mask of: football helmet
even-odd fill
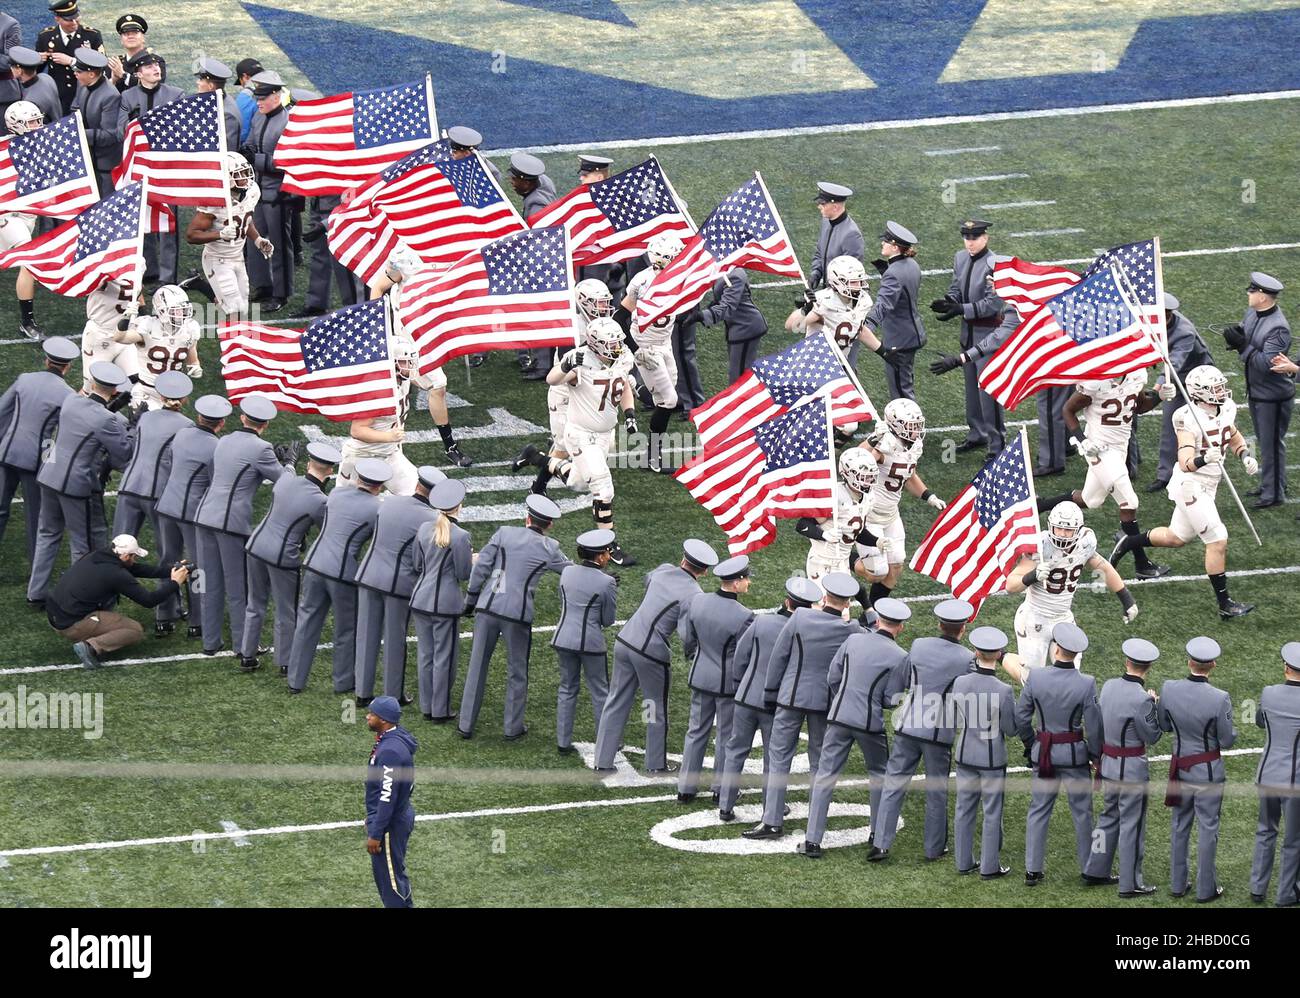
[[[851,488],[863,495],[870,491],[877,479],[878,467],[876,460],[865,448],[854,447],[843,452],[839,462],[839,471],[841,479]]]
[[[1084,524],[1083,512],[1077,504],[1066,499],[1053,507],[1048,516],[1049,538],[1059,552],[1064,555],[1073,551],[1081,535]]]
[[[393,339],[392,356],[399,377],[409,378],[415,365],[418,354],[415,342],[409,336],[400,336]]]
[[[684,248],[682,241],[674,233],[659,233],[652,237],[647,244],[647,255],[652,266],[657,270],[665,268]]]
[[[841,299],[852,305],[856,305],[866,287],[866,271],[861,261],[852,256],[842,255],[831,260],[827,267],[826,275],[828,285]]]
[[[886,425],[897,438],[908,443],[914,443],[922,439],[925,429],[925,417],[918,404],[910,399],[898,398],[888,403],[884,412]]]
[[[194,306],[183,289],[176,285],[163,285],[156,290],[152,298],[152,309],[154,315],[169,332],[179,331],[183,325],[194,317],[195,311]]]
[[[608,364],[612,364],[621,354],[624,344],[624,335],[620,326],[611,318],[602,317],[591,320],[586,330],[586,341],[589,349]]]
[[[575,289],[575,296],[578,309],[589,320],[612,316],[614,311],[613,297],[607,286],[601,280],[588,278],[579,282]]]
[[[1189,397],[1196,401],[1214,405],[1222,405],[1231,399],[1231,392],[1228,388],[1225,375],[1214,365],[1202,365],[1195,368],[1188,374],[1185,384]]]
[[[7,129],[14,135],[22,135],[40,127],[44,124],[44,115],[38,106],[30,101],[20,100],[10,105],[6,111],[4,118]]]
[[[415,251],[405,244],[397,246],[389,256],[386,266],[390,279],[395,273],[401,280],[412,276],[423,267],[423,261]]]
[[[226,170],[230,187],[239,190],[245,190],[255,181],[255,172],[252,166],[244,156],[236,152],[226,152]]]

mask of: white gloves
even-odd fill
[[[883,556],[887,555],[892,548],[893,542],[889,537],[878,537],[875,547],[879,554]]]
[[[1249,475],[1254,476],[1258,474],[1259,468],[1258,462],[1254,456],[1248,452],[1244,452],[1241,457],[1242,466]]]
[[[203,370],[200,363],[194,363],[186,367],[186,373],[191,379],[196,380],[201,379],[203,375]]]
[[[932,494],[928,497],[927,501],[932,507],[941,512],[946,509],[947,503],[936,494]]]
[[[1162,402],[1168,402],[1173,400],[1176,396],[1176,387],[1171,383],[1162,383],[1156,386],[1156,390],[1159,397]]]
[[[1079,454],[1086,459],[1091,459],[1096,458],[1099,454],[1105,450],[1105,445],[1097,441],[1085,437],[1080,443],[1078,449]]]
[[[268,261],[276,251],[274,245],[265,236],[259,236],[255,242],[255,247]]]
[[[138,300],[133,297],[126,304],[123,309],[123,315],[129,320],[133,320],[138,317],[140,305]]]
[[[219,233],[221,240],[231,242],[236,241],[239,236],[238,227],[233,223],[228,222],[221,228]]]
[[[1139,608],[1135,603],[1126,609],[1123,615],[1124,622],[1127,624],[1132,622],[1137,616],[1139,612]]]
[[[1218,447],[1210,447],[1203,453],[1204,465],[1222,464],[1222,450]]]

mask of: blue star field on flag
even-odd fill
[[[605,215],[616,231],[623,231],[643,224],[659,216],[673,213],[678,210],[658,162],[652,159],[605,180],[592,182],[587,189],[592,200]]]
[[[1047,306],[1065,334],[1077,343],[1083,344],[1102,337],[1120,333],[1133,325],[1139,319],[1125,303],[1113,273],[1109,269],[1098,271],[1050,301]]]
[[[384,302],[380,300],[346,307],[313,323],[300,335],[299,343],[307,372],[348,367],[383,360],[388,357]]]
[[[426,138],[432,139],[426,86],[422,80],[417,83],[410,83],[374,90],[353,92],[355,141],[357,149],[367,149]]]
[[[139,121],[152,153],[216,151],[220,143],[218,128],[219,118],[214,111],[218,95],[214,92],[181,98],[144,115]]]
[[[493,295],[529,295],[560,291],[568,287],[563,229],[558,227],[527,230],[484,246],[481,252],[489,283],[489,293]]]
[[[383,170],[379,175],[383,180],[390,181],[418,167],[452,160],[449,139],[439,139],[420,148]]]
[[[764,357],[753,364],[752,371],[761,380],[776,403],[785,406],[794,405],[802,398],[815,392],[817,388],[835,379],[844,377],[844,369],[823,336],[817,335],[808,337],[775,354]]]
[[[134,239],[139,229],[142,204],[142,186],[137,183],[124,188],[90,208],[77,217],[76,222],[79,232],[73,257],[73,263],[106,250],[115,242]]]
[[[21,197],[54,187],[87,175],[75,118],[68,117],[23,135],[15,136],[9,144],[8,151],[17,175],[16,194]]]
[[[981,526],[986,530],[994,529],[1009,508],[1029,498],[1029,480],[1022,446],[1008,446],[988,462],[971,482],[976,491],[975,508]]]
[[[777,221],[769,207],[762,187],[757,179],[752,179],[728,196],[701,226],[699,233],[710,254],[717,260],[731,255],[747,243],[766,239],[778,230]]]
[[[753,431],[756,442],[766,456],[766,471],[769,472],[829,458],[831,444],[827,426],[827,412],[825,400],[818,399],[757,427]]]
[[[503,200],[479,160],[472,156],[457,160],[449,160],[438,164],[439,169],[455,189],[457,196],[463,204],[476,208],[483,208]]]

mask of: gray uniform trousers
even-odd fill
[[[763,770],[765,785],[770,763],[766,748],[770,744],[773,718],[771,713],[757,710],[740,703],[736,703],[732,720],[730,736],[726,745],[722,772],[719,780],[720,810],[729,811],[733,809],[738,795],[740,778],[744,764],[753,748],[755,731],[762,731],[764,747]]]
[[[979,387],[978,378],[991,359],[990,355],[982,358],[973,363],[966,363],[962,368],[965,381],[965,408],[969,428],[968,437],[973,441],[984,443],[989,455],[996,455],[1002,450],[1005,440],[1005,421],[1003,407]]]
[[[1162,403],[1161,432],[1158,465],[1154,480],[1166,484],[1170,479],[1177,452],[1176,433],[1173,427],[1173,414],[1184,404],[1182,398],[1176,396],[1174,400]]]
[[[1119,855],[1119,891],[1131,892],[1144,883],[1142,871],[1148,802],[1148,783],[1103,780],[1103,808],[1097,820],[1093,846],[1083,871],[1085,875],[1100,878],[1110,876],[1116,851]]]
[[[35,471],[30,472],[7,465],[0,464],[0,539],[3,538],[9,520],[11,506],[18,487],[22,487],[26,525],[26,544],[29,563],[34,558],[41,505],[41,488],[37,481],[37,475]]]
[[[308,285],[304,305],[307,310],[329,310],[331,285],[332,280],[338,283],[341,304],[345,306],[367,300],[360,280],[333,257],[326,238],[322,236],[312,244],[309,266]],[[309,226],[324,225],[331,211],[341,203],[340,195],[325,195],[310,199]]]
[[[1058,386],[1043,389],[1037,393],[1038,433],[1038,466],[1047,469],[1064,469],[1066,462],[1066,430],[1063,415],[1064,405],[1074,390],[1067,386]]]
[[[1082,873],[1086,869],[1092,846],[1092,780],[1089,768],[1056,766],[1054,777],[1047,779],[1034,776],[1031,782],[1031,799],[1026,821],[1026,872],[1043,872],[1047,838],[1051,817],[1063,780],[1075,828],[1078,865]]]
[[[184,541],[180,528],[176,522],[157,513],[155,501],[150,501],[149,517],[155,536],[158,562],[163,565],[171,565],[183,558]],[[155,608],[155,620],[161,622],[174,622],[183,616],[183,606],[179,589],[176,593]]]
[[[575,712],[579,693],[581,676],[585,674],[593,711],[594,730],[599,731],[600,722],[608,692],[608,661],[606,652],[583,653],[562,649],[555,650],[560,673],[557,700],[556,738],[558,747],[566,748],[571,746]]]
[[[678,371],[677,389],[679,405],[688,411],[703,404],[708,397],[703,388],[697,364],[696,323],[683,325],[680,321],[675,323],[672,338],[672,347]]]
[[[242,643],[237,647],[240,655],[251,658],[256,656],[269,599],[274,598],[275,605],[274,628],[274,661],[279,668],[288,668],[294,635],[300,585],[300,570],[275,566],[254,556],[247,558],[247,594]]]
[[[812,787],[805,840],[820,845],[825,831],[829,808],[837,782],[855,743],[859,746],[865,759],[870,779],[869,789],[872,821],[878,815],[884,775],[888,760],[887,734],[862,732],[837,724],[832,723],[827,725],[815,778]]]
[[[451,697],[456,675],[459,650],[459,627],[461,618],[457,616],[439,616],[413,611],[417,644],[418,696],[421,712],[437,718],[446,718],[452,714]]]
[[[250,284],[255,289],[269,290],[271,297],[284,300],[292,296],[294,268],[291,240],[291,217],[285,195],[282,203],[273,203],[281,198],[267,199],[264,195],[254,210],[254,220],[259,233],[271,241],[275,249],[270,261],[266,260],[250,238],[245,244],[245,262]]]
[[[141,535],[140,530],[146,520],[153,521],[155,502],[139,496],[118,493],[112,527],[114,536],[124,533],[130,534],[140,539]]]
[[[221,646],[223,616],[228,611],[232,648],[241,648],[243,644],[243,632],[247,603],[247,568],[246,537],[198,526],[197,530],[200,553],[199,566],[204,574],[204,592],[209,598],[202,602],[202,615],[203,646],[207,650],[215,650]]]
[[[801,709],[778,706],[774,714],[770,740],[766,748],[768,770],[765,777],[763,822],[768,825],[782,827],[791,765],[798,746],[800,732],[806,717],[808,725],[808,751],[810,766],[810,780],[815,780],[819,771],[822,748],[827,727],[825,714],[808,712]]]
[[[289,664],[288,683],[292,689],[304,689],[311,669],[326,615],[332,608],[334,619],[332,680],[334,692],[343,693],[352,690],[354,681],[357,602],[357,587],[353,583],[327,578],[309,570],[304,570]]]
[[[897,832],[898,819],[913,776],[923,759],[926,771],[924,845],[926,858],[935,859],[941,856],[948,840],[947,799],[952,749],[950,745],[924,741],[899,732],[895,737],[888,761],[878,817],[873,813],[873,843],[879,849],[889,849]]]
[[[171,232],[155,233],[145,233],[143,240],[143,254],[145,262],[145,279],[162,284],[175,284],[177,280],[177,265],[179,249],[179,217],[176,226]]]
[[[504,708],[504,735],[515,736],[523,734],[528,682],[528,670],[532,633],[530,624],[505,619],[481,612],[476,614],[469,664],[459,712],[459,731],[472,734],[481,708],[491,659],[499,638],[504,637],[507,661],[506,686]]]
[[[1189,885],[1189,851],[1193,816],[1198,826],[1197,898],[1209,900],[1217,890],[1216,857],[1224,783],[1194,782],[1183,776],[1177,785],[1181,800],[1173,809],[1171,820],[1171,892],[1183,893]]]
[[[900,350],[889,363],[884,364],[884,371],[890,401],[901,397],[915,400],[914,379],[914,366],[916,350]],[[855,341],[855,347],[861,341]]]
[[[605,769],[613,768],[615,756],[634,702],[637,689],[641,689],[650,712],[646,725],[645,768],[653,770],[666,769],[667,714],[666,707],[671,675],[669,666],[650,659],[621,643],[615,643],[613,676],[598,730],[596,753],[596,768]]]
[[[717,732],[715,743],[714,773],[711,785],[712,792],[719,792],[723,753],[729,740],[735,705],[734,697],[727,695],[718,696],[692,689],[689,722],[684,745],[678,785],[678,793],[691,794],[697,793],[703,760],[716,718]]]
[[[65,532],[70,536],[70,563],[74,563],[92,550],[104,547],[109,539],[104,513],[102,492],[82,498],[64,495],[42,485],[41,512],[27,596],[31,600],[44,599]]]
[[[1300,901],[1300,796],[1289,795],[1284,797],[1267,793],[1265,787],[1261,787],[1256,843],[1251,872],[1251,894],[1262,896],[1266,894],[1272,872],[1279,820],[1285,819],[1281,863],[1276,898],[1278,905]]]
[[[166,536],[172,536],[172,531],[181,538],[182,550],[169,560],[174,561],[179,559],[181,551],[201,570],[197,524],[187,521],[180,521],[163,514],[160,518],[160,528]],[[191,574],[187,583],[188,597],[188,618],[191,626],[202,627],[202,587],[199,583],[200,575],[196,572]]]
[[[397,597],[363,586],[358,586],[358,617],[356,639],[355,686],[358,697],[370,697],[374,695],[375,680],[382,639],[384,663],[383,676],[383,694],[401,699],[404,694],[406,655],[406,642],[409,620],[409,597]]]
[[[752,367],[758,356],[759,339],[752,339],[728,344],[728,375],[729,383],[733,383]]]
[[[1260,471],[1259,483],[1263,500],[1285,501],[1286,496],[1286,435],[1289,429],[1294,400],[1273,401],[1269,400],[1258,401],[1251,399],[1248,403],[1256,438]]]
[[[1002,821],[1006,774],[1006,769],[979,769],[958,764],[956,768],[956,803],[954,817],[954,857],[957,871],[969,871],[974,865],[974,839],[977,807],[982,806],[983,818],[979,867],[981,874],[997,874],[1000,869],[1000,853],[1003,836]]]

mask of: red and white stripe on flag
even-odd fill
[[[1059,266],[1037,264],[1014,257],[996,260],[993,270],[993,283],[995,292],[999,298],[1015,307],[1021,318],[1027,318],[1041,305],[1078,283],[1082,276],[1075,272]]]
[[[219,91],[186,96],[155,108],[143,117],[128,124],[124,135],[122,161],[111,173],[118,189],[131,182],[148,178],[150,203],[160,206],[165,204],[203,206],[221,202],[227,198],[228,178],[225,159],[224,94]],[[169,231],[160,218],[152,224],[153,231]]]
[[[26,134],[0,138],[0,213],[18,212],[69,219],[101,200],[80,114],[74,113]]]

